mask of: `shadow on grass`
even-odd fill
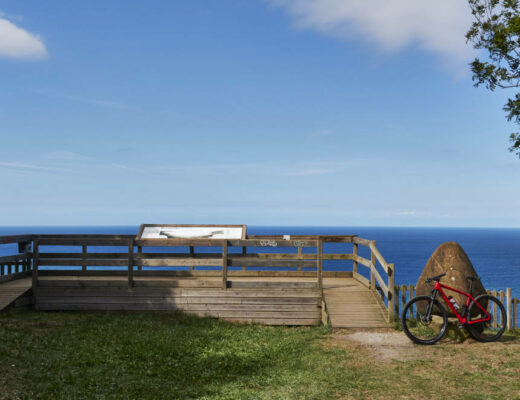
[[[14,363],[18,372],[23,378],[22,398],[181,398],[229,398],[238,391],[260,389],[268,385],[282,384],[282,371],[289,362],[300,355],[306,343],[320,333],[315,330],[289,329],[255,326],[240,326],[213,319],[202,319],[178,313],[147,312],[143,313],[74,313],[29,313],[2,317],[0,331],[4,339],[0,347],[0,354]]]

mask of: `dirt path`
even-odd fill
[[[444,339],[432,346],[414,345],[406,336],[403,332],[396,331],[392,329],[374,329],[370,330],[338,330],[332,335],[331,344],[346,348],[359,347],[371,350],[376,358],[383,361],[388,361],[397,360],[402,361],[420,359],[434,359],[439,357],[441,350],[458,351],[466,351],[470,352],[474,351],[492,353],[497,350],[505,349],[518,352],[520,351],[520,340],[505,336],[497,342],[491,343],[482,343],[469,339],[462,342],[448,339]]]

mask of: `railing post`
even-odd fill
[[[298,260],[299,258],[298,267],[298,271],[302,271],[303,263],[302,264],[303,258],[303,248],[302,246],[298,246]]]
[[[189,246],[189,250],[190,258],[193,258],[194,256],[194,246]],[[194,268],[194,266],[192,265],[189,266],[190,273],[193,272]]]
[[[87,260],[86,262],[87,256],[87,245],[82,245],[82,271],[86,271],[87,269]]]
[[[227,289],[227,284],[228,254],[228,244],[227,240],[224,240],[222,244],[222,288],[223,290]]]
[[[375,271],[374,271],[376,267],[376,258],[375,254],[370,247],[370,258],[371,262],[370,273],[370,289],[375,290],[376,290],[376,284]],[[374,244],[375,246],[375,242],[373,242]]]
[[[394,264],[388,264],[388,295],[387,293],[388,301],[388,322],[391,323],[393,322],[396,303],[396,299],[395,292],[396,292],[394,282],[395,278],[394,277]]]
[[[37,287],[38,283],[38,276],[39,254],[39,240],[35,238],[33,246],[34,249],[33,252],[33,265],[32,280],[32,284],[33,298],[37,297],[36,296]]]
[[[358,252],[358,244],[356,243],[354,243],[353,248],[354,259],[353,264],[353,271],[354,273],[358,273],[358,264],[357,260]]]
[[[130,239],[129,241],[128,250],[128,287],[131,288],[133,287],[133,276],[134,256],[134,239]]]
[[[322,270],[323,244],[323,240],[320,238],[317,243],[317,273],[318,287],[321,291],[323,287],[323,275]]]
[[[138,246],[138,260],[139,258],[138,267],[138,271],[142,271],[142,261],[141,261],[143,253],[142,252],[142,246]]]
[[[512,289],[507,287],[506,292],[506,307],[507,323],[507,327],[508,331],[513,329],[513,325],[512,298]]]

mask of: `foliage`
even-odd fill
[[[483,85],[492,91],[496,88],[516,88],[520,86],[520,5],[518,0],[468,0],[475,21],[466,35],[467,40],[473,43],[475,49],[486,49],[488,53],[488,59],[484,61],[477,58],[470,64],[476,86]],[[520,125],[520,93],[516,93],[513,98],[509,98],[503,109],[506,113],[506,119]],[[510,134],[511,151],[520,156],[520,132]]]

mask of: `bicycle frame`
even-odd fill
[[[463,292],[443,284],[437,281],[432,292],[432,298],[435,298],[435,294],[438,292],[462,325],[469,325],[473,324],[487,321],[491,320],[491,315],[468,293]],[[443,290],[444,289],[455,292],[467,297],[465,308],[465,313],[466,315],[462,316],[451,303],[446,295]],[[470,303],[472,300],[484,313],[486,317],[476,320],[468,321],[466,317],[468,312]]]

